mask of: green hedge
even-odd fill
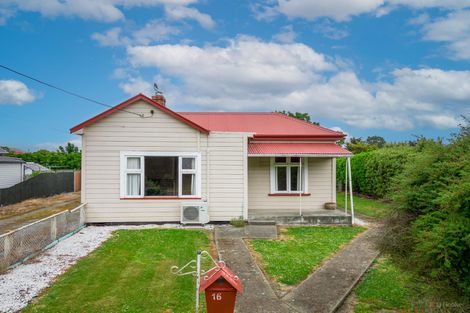
[[[382,198],[388,197],[392,179],[403,171],[404,165],[411,161],[416,156],[416,148],[409,146],[394,146],[368,152],[361,153],[353,156],[351,160],[351,164],[353,191],[372,196]],[[344,186],[345,174],[345,159],[337,159],[337,181]]]
[[[406,164],[402,173],[395,178],[392,186],[393,192],[392,199],[397,207],[398,211],[413,217],[409,224],[408,230],[402,233],[396,233],[388,232],[392,238],[391,242],[402,242],[400,249],[406,251],[411,265],[422,273],[447,282],[451,285],[456,286],[470,298],[470,130],[464,128],[460,134],[452,140],[450,144],[445,145],[439,142],[424,141],[416,148],[418,154],[413,163]]]
[[[60,169],[80,169],[81,165],[81,152],[62,153],[64,152],[54,152],[46,150],[39,150],[39,151],[27,153],[19,154],[12,154],[10,155],[22,159],[27,162],[34,162],[53,169],[59,168]]]
[[[426,276],[446,282],[452,286],[456,286],[465,296],[470,297],[470,127],[465,127],[446,144],[439,141],[420,139],[415,146],[393,146],[352,156],[353,191],[381,198],[385,197],[393,200],[395,212],[387,221],[382,244],[387,252],[403,256],[409,266]],[[344,184],[345,159],[337,159],[337,180]]]

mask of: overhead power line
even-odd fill
[[[41,84],[60,91],[64,93],[81,99],[93,103],[110,108],[114,107],[113,106],[93,99],[62,88],[49,83],[20,72],[16,70],[1,64],[0,63],[0,67],[11,72],[29,79]],[[141,114],[124,109],[118,109],[121,110],[121,111],[136,115],[140,117],[145,117]]]

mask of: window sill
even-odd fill
[[[306,196],[310,196],[312,194],[308,193],[300,193],[302,194],[296,193],[269,193],[268,196],[295,196],[297,197],[302,196],[302,197]]]
[[[187,197],[167,196],[149,196],[147,197],[141,197],[137,198],[129,197],[120,198],[120,200],[200,200],[203,198],[199,197]]]

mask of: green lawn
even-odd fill
[[[306,278],[323,260],[337,251],[345,244],[358,234],[365,230],[361,227],[294,227],[287,228],[282,240],[252,240],[251,244],[253,248],[259,255],[263,266],[268,275],[280,283],[287,285],[296,285]]]
[[[355,290],[357,301],[355,308],[355,313],[363,313],[376,312],[382,310],[396,310],[408,308],[414,299],[415,294],[413,290],[409,288],[410,284],[413,280],[410,274],[403,271],[387,258],[379,258],[366,275],[364,279]]]
[[[450,290],[448,286],[426,280],[416,274],[403,269],[395,263],[395,261],[388,257],[380,257],[367,273],[354,291],[357,301],[354,310],[355,313],[364,313],[383,312],[389,310],[402,312],[465,312],[464,306],[468,307],[468,303],[463,301],[454,290]],[[438,306],[450,305],[450,311],[443,307]]]
[[[372,218],[384,218],[388,213],[390,209],[390,204],[379,200],[371,199],[366,198],[354,195],[353,192],[353,197],[355,212]],[[336,196],[338,208],[344,208],[344,200],[345,196],[344,192],[337,192]],[[348,211],[350,210],[349,193],[348,195]]]
[[[87,257],[81,260],[61,277],[57,281],[45,294],[32,304],[27,307],[23,312],[172,312],[194,312],[195,277],[190,276],[178,277],[170,273],[170,268],[174,265],[181,266],[195,258],[197,249],[209,250],[210,245],[207,233],[203,231],[193,230],[149,229],[145,230],[120,230],[115,232],[112,238],[107,241]]]

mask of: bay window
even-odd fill
[[[275,157],[271,159],[271,193],[283,193],[287,194],[292,193],[305,193],[307,190],[307,180],[308,170],[307,159],[296,157]]]
[[[200,197],[200,155],[197,153],[150,153],[140,153],[134,152],[124,153],[121,153],[121,198],[168,197]]]

